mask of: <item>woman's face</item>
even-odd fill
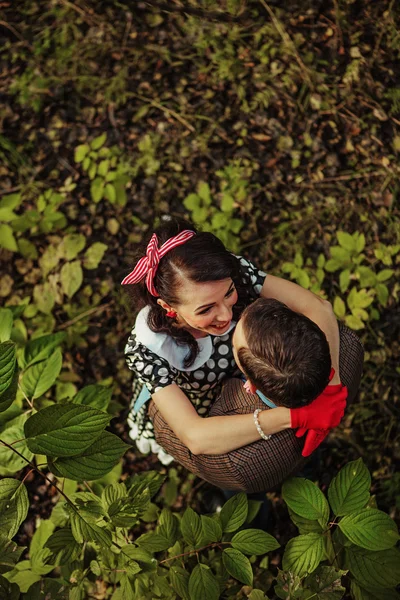
[[[183,283],[179,295],[181,300],[180,304],[174,307],[178,314],[178,323],[181,323],[185,328],[192,329],[208,334],[217,335],[221,335],[227,331],[232,321],[232,310],[238,299],[238,295],[234,284],[231,278],[221,280],[202,283],[198,283],[187,280]]]

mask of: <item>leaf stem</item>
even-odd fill
[[[215,542],[207,545],[198,549],[197,549],[184,553],[165,559],[159,562],[159,564],[162,564],[181,557],[187,556],[192,554],[196,554],[198,557],[198,553],[209,548],[221,547],[221,545],[229,545],[232,543],[230,542],[224,542],[220,541],[222,542]]]

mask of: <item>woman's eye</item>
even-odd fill
[[[200,315],[201,315],[205,314],[209,312],[211,307],[207,308],[198,313]]]
[[[235,291],[235,287],[233,287],[229,290],[228,291],[225,297],[230,297],[233,293]]]

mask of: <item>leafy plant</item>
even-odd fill
[[[86,172],[91,182],[90,189],[92,200],[97,203],[106,198],[110,203],[119,206],[125,206],[127,201],[126,188],[131,179],[132,169],[131,164],[124,158],[120,149],[116,145],[109,148],[104,145],[107,139],[107,134],[104,133],[95,138],[89,143],[81,144],[75,148],[75,162],[81,164],[84,172]]]

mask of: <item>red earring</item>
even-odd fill
[[[166,316],[170,318],[176,318],[177,314],[175,310],[172,309],[166,312]]]

